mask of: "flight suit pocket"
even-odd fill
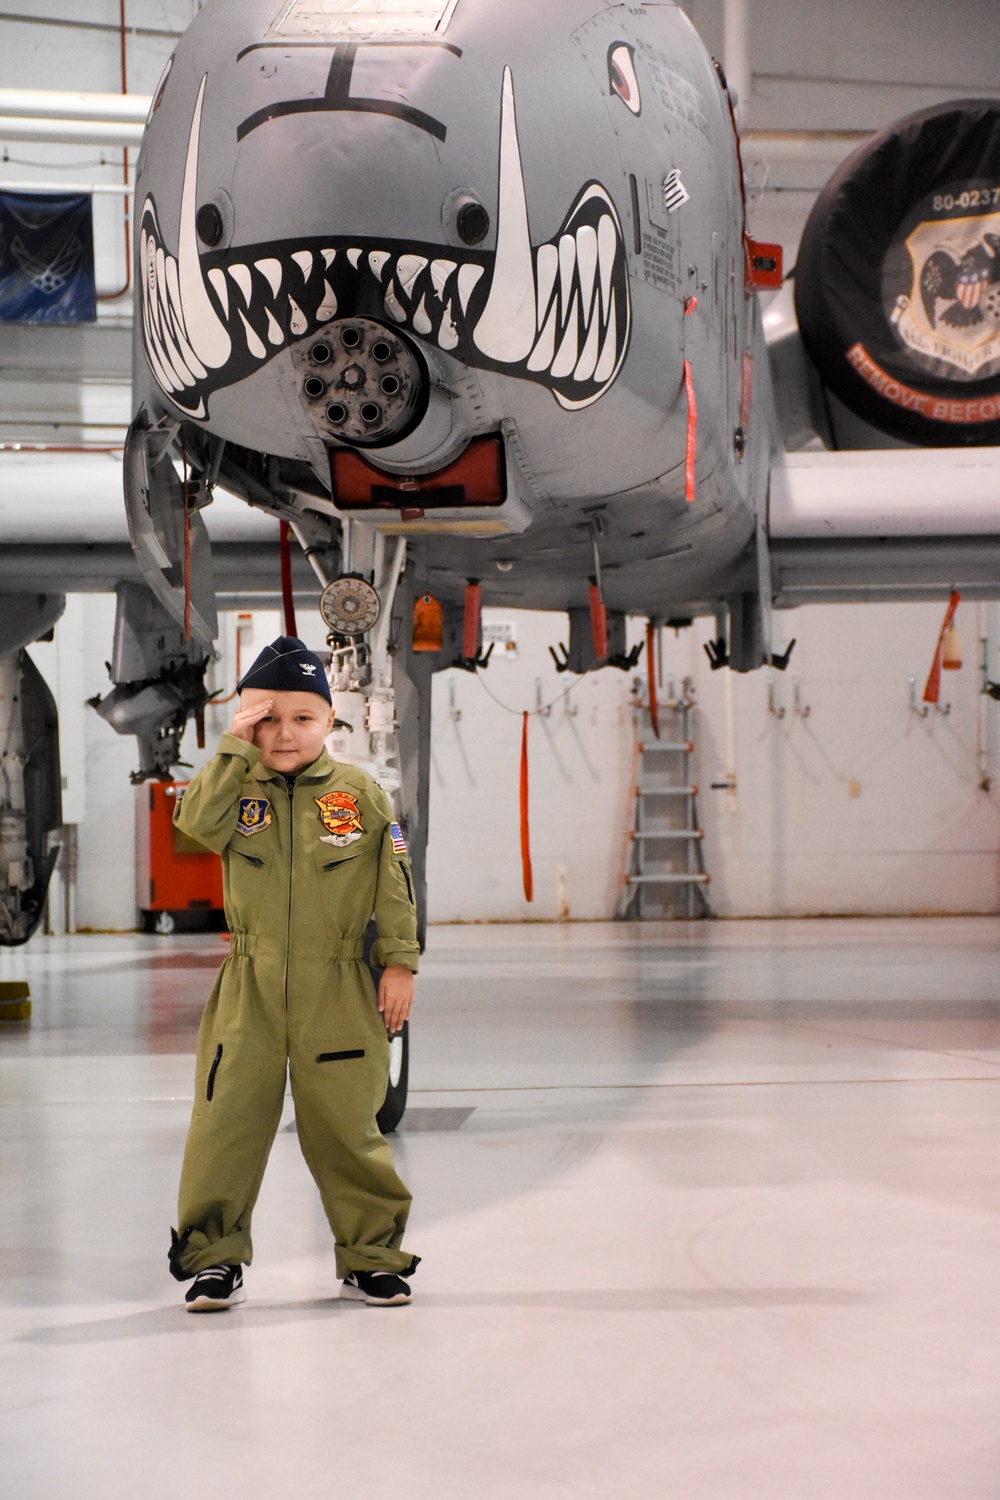
[[[369,887],[374,891],[373,864],[368,850],[355,848],[338,849],[328,846],[317,851],[314,869],[323,912],[334,933],[349,934],[363,929],[367,922],[368,913],[363,910],[368,899]]]
[[[226,910],[232,929],[252,933],[258,929],[259,917],[272,871],[273,859],[268,849],[238,847],[232,841],[224,852],[224,863]],[[240,844],[246,844],[247,840],[240,835]]]

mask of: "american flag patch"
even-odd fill
[[[390,826],[390,833],[394,851],[399,854],[407,854],[406,845],[399,826],[397,823],[393,822]]]

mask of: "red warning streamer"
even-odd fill
[[[465,592],[463,632],[463,657],[469,661],[476,661],[479,656],[481,640],[481,618],[482,596],[480,584],[475,580],[468,580]]]
[[[692,372],[689,361],[685,359],[684,366],[684,380],[688,407],[685,467],[685,500],[690,504],[695,500],[695,465],[697,449],[697,406]]]
[[[945,636],[952,625],[961,597],[958,592],[952,591],[940,632],[934,657],[923,695],[923,701],[929,704],[937,704],[940,694],[942,663],[942,649]]]
[[[647,622],[646,633],[646,649],[648,684],[648,708],[651,723],[655,737],[659,741],[660,733],[656,678],[655,643],[655,628],[651,619]]]
[[[284,622],[284,632],[286,636],[297,637],[297,633],[292,584],[292,573],[290,539],[290,527],[286,521],[280,520],[280,554],[281,586]]]
[[[602,598],[600,588],[596,581],[592,579],[589,590],[589,598],[590,616],[595,658],[600,663],[607,659],[608,650],[607,617],[606,607]]]
[[[528,747],[528,733],[529,711],[523,711],[520,771],[520,837],[524,894],[527,902],[533,902],[533,877],[530,846],[529,810]]]

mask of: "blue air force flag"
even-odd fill
[[[0,192],[0,322],[69,324],[96,320],[96,304],[91,197],[87,194],[67,195]]]

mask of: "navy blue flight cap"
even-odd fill
[[[303,641],[295,637],[281,636],[265,647],[238,684],[239,693],[248,687],[277,691],[302,691],[315,693],[332,705],[331,693],[323,665],[319,657],[307,648]]]

